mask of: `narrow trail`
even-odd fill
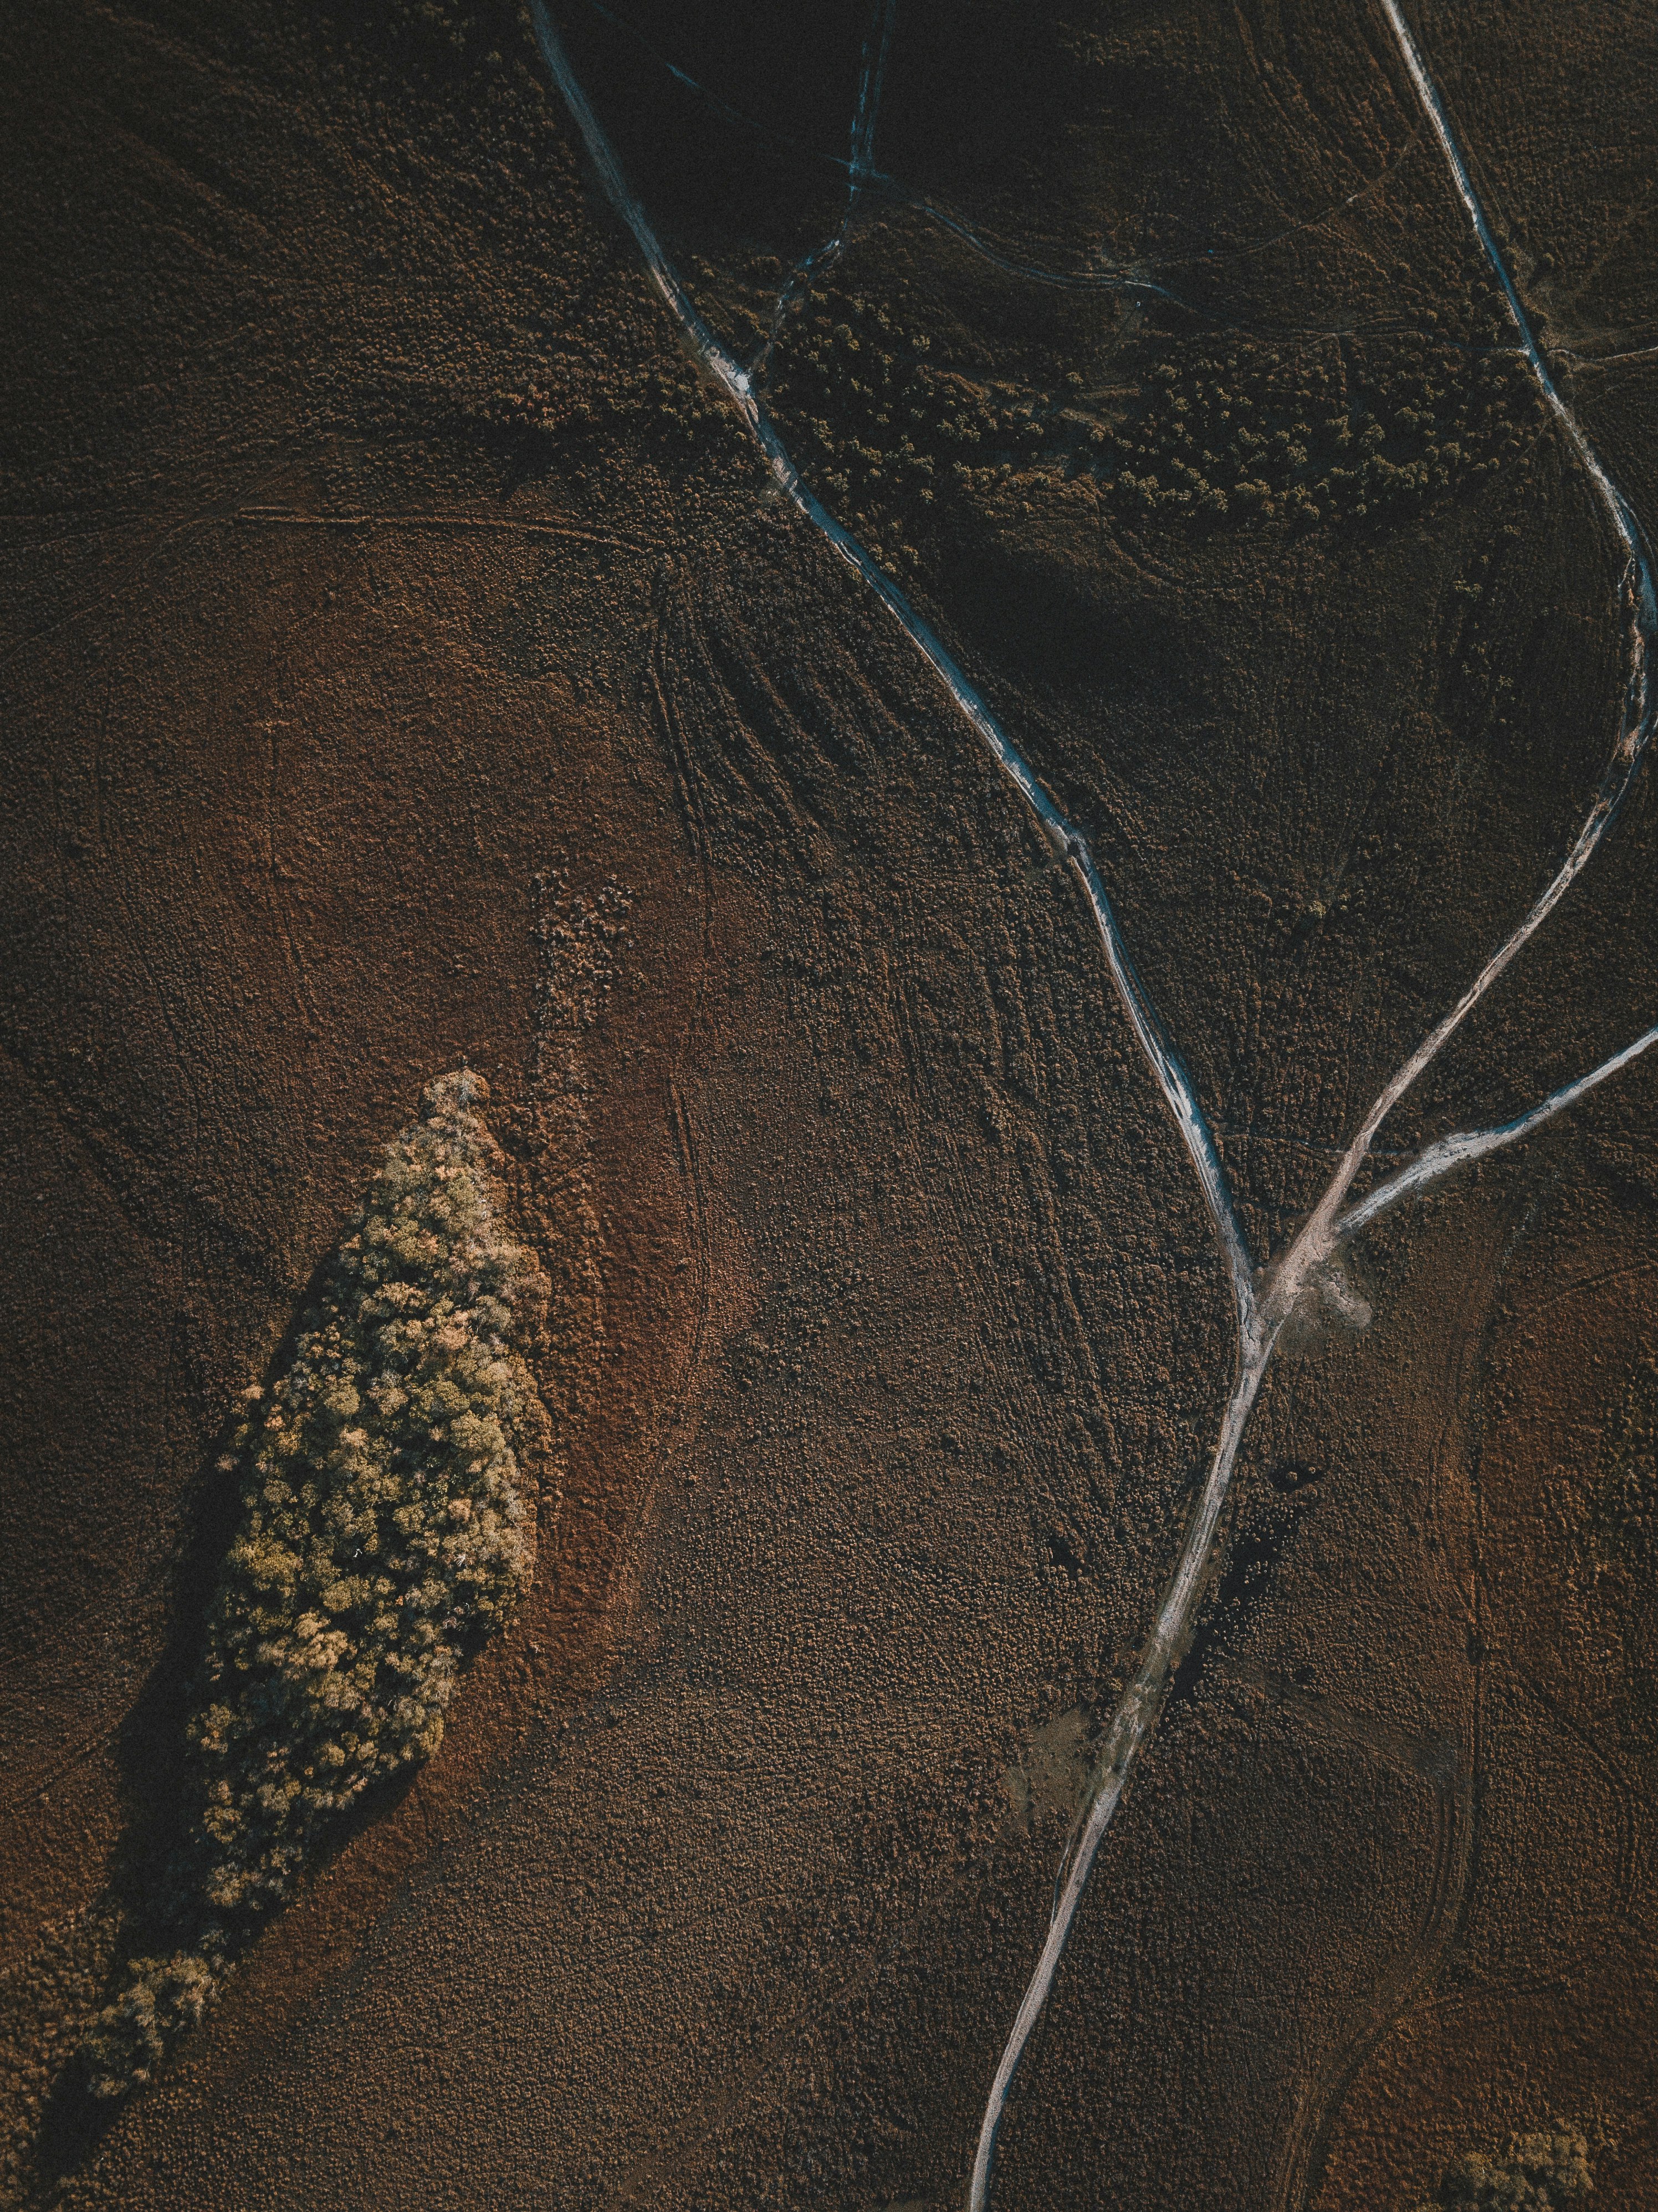
[[[1275,1346],[1290,1318],[1324,1303],[1342,1304],[1339,1245],[1394,1204],[1467,1164],[1530,1133],[1658,1043],[1658,1026],[1512,1121],[1440,1139],[1351,1206],[1345,1202],[1388,1115],[1551,915],[1603,842],[1647,750],[1658,709],[1649,682],[1658,611],[1650,556],[1639,523],[1555,385],[1484,211],[1442,104],[1395,0],[1380,0],[1418,100],[1505,299],[1530,373],[1594,486],[1624,555],[1619,591],[1630,668],[1611,759],[1578,834],[1550,883],[1448,1012],[1382,1088],[1309,1218],[1282,1254],[1258,1267],[1245,1241],[1230,1187],[1192,1080],[1141,983],[1087,841],[1061,811],[941,640],[864,549],[802,482],[750,376],[702,319],[670,262],[570,66],[544,0],[529,0],[536,38],[612,204],[631,229],[652,280],[690,345],[742,418],[781,492],[868,586],[926,660],[1073,876],[1096,922],[1115,993],[1179,1132],[1203,1194],[1230,1280],[1236,1334],[1233,1376],[1216,1444],[1141,1656],[1111,1723],[1059,1881],[1048,1930],[995,2070],[977,2139],[969,2212],[987,2206],[997,2137],[1014,2077],[1053,1984],[1100,1845],[1125,1791],[1136,1757],[1154,1730],[1175,1668],[1190,1644],[1239,1449]],[[857,166],[872,144],[882,70],[870,58],[877,37],[884,58],[893,18],[890,0],[877,0],[877,27],[866,49],[853,137],[852,191],[872,180]]]

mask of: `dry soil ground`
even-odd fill
[[[507,8],[25,0],[5,12],[3,2023],[11,2202],[21,2207],[955,2207],[987,2084],[1046,1909],[1089,1745],[1133,1655],[1227,1382],[1224,1307],[1204,1221],[1070,888],[911,655],[828,555],[765,495],[741,430],[698,388]],[[1189,1056],[1260,1247],[1310,1202],[1329,1147],[1543,879],[1599,776],[1619,686],[1611,556],[1559,444],[1506,399],[1466,453],[1443,427],[1503,338],[1370,0],[1053,9],[901,2],[877,157],[1011,250],[1072,272],[1102,252],[1156,264],[1181,307],[999,273],[890,196],[872,204],[827,293],[792,325],[774,367],[780,411],[1090,830],[1153,994]],[[1365,1334],[1308,1346],[1276,1369],[1246,1457],[1231,1566],[1103,1858],[1005,2139],[998,2203],[1014,2208],[1379,2212],[1415,2203],[1455,2153],[1553,2118],[1600,2130],[1607,2203],[1658,2202],[1650,1802],[1658,1760],[1652,1603],[1658,1066],[1377,1232]],[[542,1380],[560,1432],[533,1601],[477,1669],[438,1760],[376,1813],[269,1936],[167,2080],[101,2118],[68,2062],[114,1959],[133,1844],[165,1799],[225,1485],[214,1473],[234,1390],[257,1377],[381,1145],[463,1058],[487,1073],[525,1224],[556,1285]],[[1642,12],[1539,0],[1423,0],[1421,36],[1576,398],[1637,508],[1658,522],[1657,33]],[[836,222],[861,13],[637,1],[629,21],[775,137],[742,133],[674,87],[636,40],[567,10],[578,64],[715,319],[751,335],[785,268]],[[1400,1148],[1538,1095],[1653,1018],[1650,778],[1567,910],[1398,1121]],[[1139,501],[1096,459],[1218,483],[1168,395],[1309,438],[1383,420],[1403,467],[1433,447],[1444,481],[1396,510]]]

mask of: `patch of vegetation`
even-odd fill
[[[357,0],[357,10],[367,19],[376,19],[394,35],[403,34],[438,51],[473,61],[484,58],[492,67],[501,65],[502,47],[511,47],[519,33],[518,11],[510,0]]]
[[[1537,2134],[1513,2136],[1502,2156],[1468,2152],[1455,2162],[1432,2199],[1419,2208],[1419,2212],[1460,2212],[1463,2207],[1491,2212],[1570,2212],[1592,2192],[1593,2180],[1587,2142],[1581,2134]]]
[[[1602,1529],[1617,1548],[1638,1566],[1648,1567],[1658,1559],[1658,1359],[1649,1355],[1640,1365],[1607,1436],[1600,1516]]]
[[[533,1570],[514,1447],[536,1437],[544,1418],[513,1337],[515,1310],[537,1279],[532,1262],[499,1224],[489,1179],[495,1149],[478,1109],[489,1095],[483,1079],[467,1070],[440,1079],[423,1096],[423,1117],[393,1140],[305,1316],[290,1359],[272,1386],[245,1393],[245,1416],[222,1470],[240,1474],[241,1518],[211,1608],[188,1732],[191,1839],[174,1873],[177,1947],[169,1956],[133,1958],[122,1993],[101,2014],[86,2050],[92,2087],[112,2097],[148,2080],[175,2037],[202,2017],[234,1953],[291,1889],[329,1832],[370,1788],[434,1753],[463,1660],[503,1624]]]
[[[1586,1521],[1579,1532],[1588,1586],[1595,1589],[1620,1640],[1623,1662],[1613,1698],[1617,1723],[1632,1743],[1650,1748],[1658,1737],[1658,1589],[1653,1570],[1658,1564],[1658,1352],[1649,1344],[1634,1363],[1620,1396],[1610,1406],[1600,1442],[1599,1465]]]
[[[891,536],[893,508],[913,499],[924,506],[945,489],[1056,476],[1091,479],[1108,512],[1130,521],[1157,511],[1200,524],[1248,521],[1339,523],[1415,513],[1481,483],[1521,457],[1540,429],[1543,409],[1521,362],[1511,351],[1465,352],[1410,335],[1287,353],[1240,337],[1161,363],[1128,386],[1090,393],[1075,371],[1057,392],[982,385],[933,362],[926,337],[902,331],[878,302],[835,293],[822,295],[777,348],[772,377],[774,400],[805,476],[855,528]]]
[[[735,422],[727,403],[686,368],[652,368],[630,374],[624,370],[607,382],[598,370],[555,362],[551,369],[511,389],[495,391],[476,412],[474,424],[491,441],[519,451],[527,465],[538,470],[574,453],[578,441],[595,432],[638,429],[669,454],[701,449],[723,437],[734,453],[738,450]]]
[[[604,304],[597,300],[586,317],[598,342],[575,351],[568,331],[550,319],[544,326],[544,349],[534,371],[509,387],[501,385],[475,412],[472,426],[492,440],[516,447],[528,466],[544,469],[591,433],[620,433],[635,447],[641,440],[668,459],[723,453],[748,465],[744,435],[725,395],[683,346],[632,360],[623,347],[605,344]],[[687,272],[701,295],[717,289],[717,273],[708,261],[693,258]]]

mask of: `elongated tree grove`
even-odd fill
[[[251,1386],[225,1473],[240,1476],[242,1516],[213,1601],[189,1728],[189,1832],[168,1878],[178,1942],[168,1955],[132,1959],[123,1990],[101,2014],[87,2047],[93,2089],[108,2098],[145,2081],[179,2033],[201,2018],[239,1946],[291,1889],[339,1819],[371,1788],[436,1751],[461,1663],[508,1617],[534,1566],[517,1454],[544,1418],[514,1339],[514,1316],[534,1267],[500,1222],[490,1182],[494,1146],[481,1115],[488,1085],[465,1069],[429,1086],[421,1117],[388,1146],[367,1198],[328,1266],[289,1358],[270,1387]]]

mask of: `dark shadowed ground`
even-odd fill
[[[741,429],[701,389],[545,88],[511,7],[27,3],[6,12],[4,55],[4,1579],[1,2014],[11,2204],[230,2212],[230,2207],[911,2208],[962,2203],[981,2100],[1047,1911],[1090,1746],[1143,1631],[1229,1378],[1224,1287],[1193,1183],[1068,880],[895,629],[763,489]],[[1621,679],[1611,549],[1579,476],[1506,359],[1493,311],[1382,21],[1364,0],[1054,10],[901,1],[876,156],[912,192],[1074,276],[1132,260],[1181,300],[1043,285],[997,270],[890,191],[791,319],[771,368],[780,421],[1090,830],[1131,944],[1208,1104],[1259,1249],[1307,1209],[1342,1139],[1392,1066],[1535,894],[1583,812],[1615,724]],[[1596,2203],[1658,2202],[1649,1808],[1658,1740],[1658,1059],[1362,1243],[1364,1334],[1303,1346],[1269,1380],[1232,1516],[1233,1553],[1161,1732],[1100,1865],[1005,2137],[997,2203],[1020,2211],[1393,2212],[1427,2196],[1455,2153],[1557,2121],[1598,2134]],[[385,1140],[463,1059],[486,1071],[522,1223],[555,1281],[541,1381],[559,1435],[544,1482],[541,1571],[509,1636],[478,1665],[436,1762],[362,1824],[259,1948],[166,2080],[112,2117],[91,2112],[72,2050],[164,1809],[201,1606],[228,1525],[215,1471],[234,1392],[263,1371]],[[1633,502],[1658,523],[1657,32],[1638,10],[1423,0],[1413,19],[1552,343],[1570,349],[1570,389]],[[862,12],[636,2],[627,19],[770,137],[741,132],[571,0],[576,61],[701,300],[726,334],[755,337],[789,264],[835,228]],[[1649,776],[1590,873],[1382,1141],[1397,1149],[1515,1110],[1655,1018],[1658,819]],[[1359,513],[1329,472],[1363,443],[1421,479]]]

